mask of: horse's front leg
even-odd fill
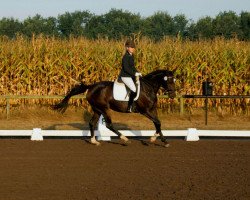
[[[150,142],[153,143],[158,139],[156,138],[160,136],[160,134],[159,133],[155,133],[154,135],[150,137]]]
[[[166,139],[163,135],[162,131],[161,130],[161,123],[157,118],[154,122],[154,124],[156,129],[156,133],[150,138],[150,142],[153,143],[156,141],[157,137],[160,137],[161,141],[163,142],[165,147],[169,147],[169,144]]]
[[[164,147],[169,147],[170,145],[165,137],[164,137],[162,132],[158,133],[160,134],[161,141],[164,143]]]
[[[156,109],[152,109],[150,113],[149,111],[143,114],[148,118],[153,121],[154,124],[156,129],[156,133],[150,138],[150,142],[153,143],[156,141],[157,137],[160,137],[162,142],[163,142],[165,147],[168,147],[169,145],[169,144],[166,139],[163,135],[161,129],[161,123],[159,119],[158,118]]]
[[[156,129],[156,133],[152,136],[150,138],[150,142],[153,143],[158,139],[156,138],[160,136],[161,128],[161,122],[156,118],[154,118],[152,119]]]

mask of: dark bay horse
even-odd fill
[[[123,135],[113,126],[110,113],[111,109],[115,111],[125,113],[127,110],[128,102],[120,101],[115,100],[113,96],[113,88],[114,82],[108,81],[103,81],[90,85],[86,85],[83,83],[80,84],[71,89],[64,99],[58,104],[54,106],[54,109],[63,112],[65,111],[68,105],[68,101],[72,96],[87,92],[86,98],[92,108],[94,113],[89,123],[90,130],[91,134],[91,143],[97,145],[101,144],[95,139],[94,131],[99,118],[102,114],[106,123],[107,128],[117,134],[121,140],[127,143],[131,142]],[[165,146],[169,146],[168,142],[164,137],[161,130],[161,123],[157,115],[157,92],[162,86],[168,94],[170,98],[174,98],[176,94],[175,93],[175,85],[174,72],[166,70],[157,70],[140,78],[140,95],[138,99],[134,102],[135,106],[137,112],[145,116],[151,120],[154,124],[156,129],[156,133],[150,138],[150,142],[154,142],[159,135],[162,142],[164,142]]]

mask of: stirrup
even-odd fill
[[[127,113],[132,113],[132,106],[131,106],[127,108]]]

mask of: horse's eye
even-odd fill
[[[166,76],[165,75],[164,80],[167,81],[168,77]]]

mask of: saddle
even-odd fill
[[[121,80],[121,78],[120,80],[119,78],[114,81],[113,92],[113,96],[115,100],[120,101],[129,101],[130,90],[126,87],[126,86]],[[140,81],[137,81],[135,85],[136,87],[136,96],[134,100],[135,101],[139,98],[140,90]]]

